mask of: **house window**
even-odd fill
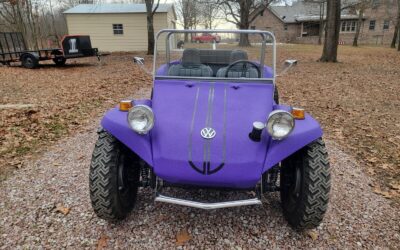
[[[357,21],[342,21],[341,26],[341,32],[355,32],[357,23],[355,22]]]
[[[389,28],[389,20],[384,20],[383,26],[383,30],[388,30]]]
[[[286,24],[284,24],[284,30],[287,31],[288,29],[288,25]]]
[[[113,26],[113,34],[116,35],[121,35],[125,34],[123,32],[123,24],[115,24],[111,25]]]
[[[256,28],[256,26],[251,26],[250,29],[255,30]]]
[[[376,22],[375,20],[371,20],[369,24],[369,30],[375,30],[375,26]]]

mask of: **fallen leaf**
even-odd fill
[[[378,158],[376,157],[371,157],[367,158],[368,161],[372,163],[376,163],[378,160]]]
[[[19,169],[23,167],[23,162],[21,161],[13,161],[15,162],[11,162],[10,165],[11,165],[17,169]]]
[[[390,165],[388,164],[382,164],[381,166],[380,164],[380,168],[384,169],[388,169]]]
[[[390,199],[394,198],[394,195],[393,194],[386,191],[381,190],[379,187],[376,188],[372,191],[377,194],[381,195],[385,198]]]
[[[60,203],[56,205],[55,211],[58,212],[62,213],[62,214],[66,215],[70,212],[70,208],[65,207]]]
[[[307,230],[307,235],[314,241],[318,239],[319,235],[316,231],[310,230],[308,232]]]
[[[108,238],[103,232],[100,237],[97,244],[96,250],[100,250],[104,249],[107,245]]]
[[[395,184],[393,183],[392,183],[389,185],[391,189],[398,190],[400,190],[400,183]]]
[[[177,233],[176,238],[176,244],[177,246],[181,246],[185,244],[185,243],[191,239],[191,237],[188,232],[187,229],[183,229]]]

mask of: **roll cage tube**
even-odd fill
[[[259,67],[261,72],[261,77],[253,79],[251,77],[245,80],[271,80],[275,86],[276,72],[276,40],[274,34],[268,31],[254,30],[227,30],[223,29],[211,30],[204,29],[198,30],[186,30],[166,29],[162,29],[155,35],[156,41],[154,47],[153,70],[153,83],[156,78],[156,60],[158,50],[157,49],[157,42],[161,34],[168,33],[166,37],[166,62],[169,66],[170,62],[170,45],[169,41],[172,34],[177,33],[223,33],[246,34],[260,34],[262,41],[261,52],[260,63]],[[269,35],[272,39],[273,53],[272,57],[273,63],[272,62],[273,78],[263,78],[264,74],[264,69],[265,51],[267,39]],[[176,76],[163,76],[159,78],[176,79]],[[209,79],[215,80],[219,79],[218,77],[214,77]],[[225,79],[224,77],[220,79]]]

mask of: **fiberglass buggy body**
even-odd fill
[[[276,46],[274,34],[266,31],[246,30],[229,31],[225,30],[208,31],[172,30],[161,30],[156,37],[153,76],[154,83],[150,100],[124,100],[116,107],[108,111],[102,120],[93,154],[90,170],[90,193],[93,209],[103,219],[114,220],[124,219],[134,206],[139,187],[150,187],[154,189],[155,201],[208,209],[261,204],[264,192],[279,191],[284,215],[290,224],[297,229],[313,228],[319,225],[327,208],[330,188],[330,172],[328,158],[319,123],[302,109],[279,104],[276,86]],[[254,196],[245,199],[211,202],[204,202],[165,195],[162,189],[166,187],[229,189],[231,193],[237,190],[254,190]],[[219,44],[213,43],[211,49],[204,49],[205,44],[198,44],[196,49],[190,44],[185,44],[186,49],[173,49],[179,38],[177,34],[211,32],[225,35]],[[256,44],[245,51],[245,47],[234,47],[239,36],[245,36]],[[263,65],[267,54],[271,59],[270,67]],[[135,58],[136,62],[143,64],[143,58]],[[160,56],[160,51],[164,51],[166,56]],[[267,46],[272,51],[266,54]]]

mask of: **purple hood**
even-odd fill
[[[155,125],[151,134],[154,171],[159,177],[169,182],[208,186],[253,187],[260,179],[268,147],[269,135],[264,130],[261,142],[255,142],[249,139],[253,121],[266,121],[268,115],[272,110],[273,103],[271,99],[273,95],[273,85],[266,83],[236,83],[184,80],[156,80],[154,84],[153,101],[152,105],[155,116]],[[201,130],[207,127],[213,128],[217,134],[211,139],[204,139],[201,135]]]

